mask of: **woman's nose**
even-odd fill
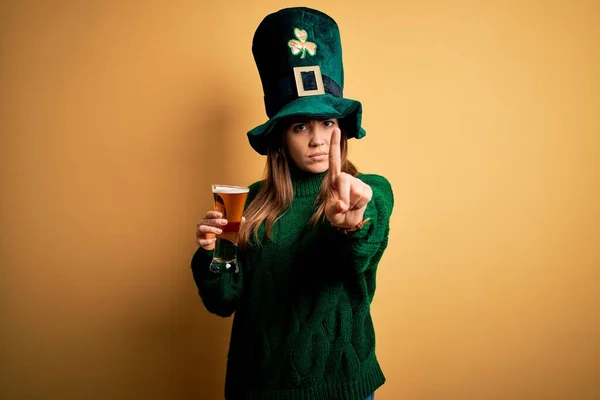
[[[313,133],[310,144],[315,147],[321,146],[322,145],[326,143],[325,137],[327,133],[327,132],[324,128],[318,127],[313,130]]]

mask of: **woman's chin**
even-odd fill
[[[309,164],[305,164],[302,169],[307,172],[316,173],[314,174],[321,173],[327,171],[328,167],[328,165],[327,164],[319,163],[313,163]]]
[[[329,164],[328,159],[322,160],[323,159],[307,158],[306,159],[294,160],[294,166],[298,169],[305,172],[312,173],[316,174],[324,172],[328,170]]]

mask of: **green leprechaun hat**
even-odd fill
[[[263,86],[265,107],[269,120],[248,132],[248,138],[252,147],[263,156],[267,154],[272,132],[279,122],[297,116],[312,118],[331,118],[344,119],[344,131],[348,137],[361,138],[366,134],[361,125],[362,106],[359,101],[343,98],[344,76],[339,28],[333,19],[320,11],[303,7],[283,9],[265,17],[256,30],[253,40],[252,50]]]

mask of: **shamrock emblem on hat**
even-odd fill
[[[308,35],[306,31],[298,28],[294,28],[294,34],[298,40],[293,39],[288,42],[288,45],[291,49],[292,55],[297,55],[301,53],[301,58],[305,58],[306,52],[313,57],[316,53],[316,49],[317,47],[316,43],[306,41]]]

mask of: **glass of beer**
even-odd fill
[[[239,230],[245,203],[248,195],[249,189],[245,187],[226,185],[212,185],[215,210],[221,213],[228,222],[225,226],[221,227],[223,232],[217,238],[213,258],[209,268],[213,273],[238,273],[239,269],[237,259],[237,243]]]

